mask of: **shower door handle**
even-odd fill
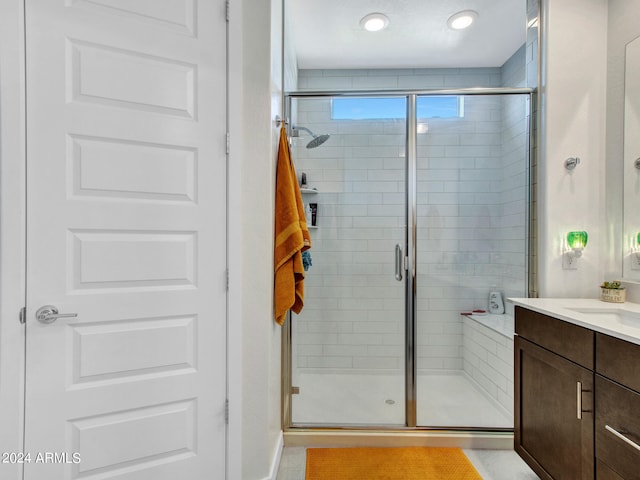
[[[403,253],[400,244],[396,244],[395,251],[395,278],[398,282],[403,280],[402,268],[403,270]]]

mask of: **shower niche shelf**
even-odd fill
[[[300,190],[301,194],[316,194],[320,192],[317,188],[301,187]],[[313,225],[310,223],[307,224],[308,229],[318,229],[318,225]]]

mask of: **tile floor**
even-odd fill
[[[539,478],[520,458],[514,451],[506,450],[486,450],[464,449],[465,453],[484,480],[538,480]],[[285,447],[276,480],[305,480],[306,447]]]

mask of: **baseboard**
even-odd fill
[[[280,436],[279,438],[277,447],[274,453],[274,456],[271,463],[271,467],[269,476],[264,480],[276,480],[277,478],[279,468],[284,446],[284,437],[282,432],[280,432]]]

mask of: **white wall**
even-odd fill
[[[622,136],[624,77],[624,48],[626,43],[640,34],[636,19],[640,13],[640,2],[636,0],[575,0],[559,1],[545,0],[543,4],[543,57],[547,57],[543,66],[541,92],[542,109],[541,120],[539,190],[539,278],[540,296],[557,297],[595,297],[599,295],[598,285],[606,278],[621,277],[622,167]],[[563,270],[561,266],[561,244],[566,231],[583,228],[589,232],[589,243],[577,270]],[[582,164],[572,173],[567,173],[562,164],[568,156],[580,156]],[[640,284],[627,284],[628,300],[640,302]]]
[[[310,69],[298,71],[298,89],[303,90],[355,90],[378,89],[434,89],[501,86],[501,73],[500,68],[438,68],[434,69],[420,68],[418,69],[399,69],[395,70],[373,69],[316,70]]]
[[[609,243],[609,253],[606,274],[606,278],[621,278],[622,241],[622,204],[623,192],[621,186],[623,182],[622,164],[623,160],[624,79],[625,49],[626,44],[640,35],[640,26],[637,21],[640,16],[640,0],[609,0],[608,22],[607,83],[607,142],[606,146],[607,168],[606,176],[607,188],[606,208],[608,213],[606,226]],[[627,301],[640,302],[640,283],[627,283]]]
[[[605,148],[607,0],[545,0],[543,4],[543,59],[542,83],[540,89],[542,106],[541,121],[538,218],[539,222],[539,289],[541,297],[596,297],[599,293],[599,285],[603,278],[604,266],[609,246],[606,238],[604,193],[605,189]],[[562,270],[562,244],[567,232],[572,230],[586,230],[589,234],[589,244],[579,262],[579,270]],[[564,167],[565,158],[575,156],[581,157],[581,164],[570,174]]]
[[[229,374],[230,406],[230,450],[229,479],[261,480],[274,477],[281,445],[280,398],[280,329],[273,320],[273,224],[276,140],[278,132],[273,121],[276,114],[281,114],[281,1],[243,0],[231,3],[230,28],[230,123],[231,145],[229,164],[229,255],[230,271],[229,320],[230,370]]]

